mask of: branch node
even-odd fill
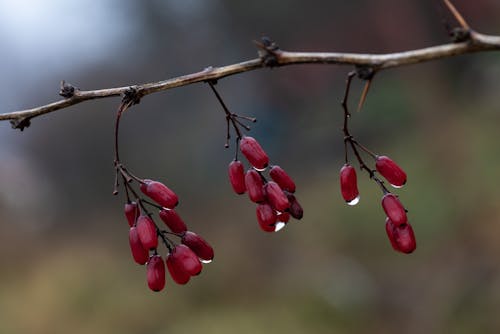
[[[70,98],[74,96],[75,92],[75,91],[79,90],[79,89],[68,83],[66,83],[63,79],[60,84],[60,88],[59,95],[65,98]]]
[[[356,73],[359,79],[364,80],[371,80],[375,74],[376,71],[375,70],[372,66],[360,65],[358,66],[356,66]]]
[[[23,130],[31,125],[31,117],[22,117],[24,118],[19,118],[11,120],[10,121],[11,125],[13,129],[19,129],[20,131],[24,131]]]
[[[279,66],[278,54],[280,50],[279,46],[272,40],[269,37],[263,36],[260,41],[253,41],[259,49],[258,51],[258,55],[262,62],[266,67],[274,67]]]
[[[458,43],[470,41],[472,39],[471,30],[460,27],[458,27],[451,29],[450,34],[451,39],[454,43]]]
[[[129,87],[123,94],[122,103],[125,105],[132,105],[139,104],[142,97],[143,96],[137,88],[133,87]]]

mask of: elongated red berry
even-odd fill
[[[266,203],[257,205],[256,212],[257,220],[261,229],[264,231],[269,232],[274,232],[275,230],[275,224],[277,220],[277,216],[275,210],[269,204]]]
[[[277,211],[283,212],[289,208],[290,204],[286,195],[281,188],[276,182],[270,181],[264,186],[264,188],[269,204]]]
[[[296,189],[296,186],[293,180],[280,166],[275,165],[270,169],[269,173],[270,177],[284,190],[289,192],[294,193]]]
[[[399,188],[405,184],[407,180],[407,175],[393,160],[386,156],[377,156],[376,161],[376,168],[379,173],[394,187]]]
[[[185,284],[189,282],[191,275],[185,271],[184,270],[182,265],[177,261],[175,259],[170,253],[167,257],[166,262],[169,273],[173,280],[178,284],[184,285]]]
[[[242,194],[246,191],[245,180],[245,176],[244,167],[241,161],[235,160],[233,160],[229,165],[228,171],[229,177],[230,182],[235,193],[238,194]]]
[[[148,180],[144,180],[144,182],[140,187],[141,191],[157,203],[163,207],[171,209],[175,207],[178,203],[178,196],[169,188],[161,182]]]
[[[349,205],[356,205],[359,201],[359,193],[357,185],[357,178],[355,169],[352,165],[348,164],[344,164],[340,171],[340,182],[341,192],[344,199]]]
[[[149,259],[147,266],[147,280],[149,288],[153,291],[161,291],[165,286],[165,264],[162,259],[159,255],[152,255]]]
[[[290,214],[287,212],[282,212],[277,215],[277,221],[281,222],[286,223],[288,222],[290,218]]]
[[[240,149],[243,154],[252,166],[253,166],[257,169],[262,170],[266,168],[269,162],[269,158],[258,142],[253,137],[245,136],[240,140]]]
[[[126,203],[124,209],[125,215],[131,228],[134,225],[136,221],[139,216],[140,212],[139,208],[136,202],[129,202],[131,203]]]
[[[288,199],[290,204],[288,211],[292,217],[298,220],[300,220],[303,216],[303,209],[298,201],[294,195],[290,193],[286,193]]]
[[[252,202],[259,203],[265,201],[265,196],[264,187],[261,175],[253,169],[251,169],[246,172],[245,177],[245,183],[249,198]]]
[[[197,255],[187,246],[183,244],[178,244],[180,245],[175,246],[171,253],[172,261],[178,263],[179,267],[187,273],[192,276],[197,275],[202,271],[202,265]]]
[[[388,193],[383,196],[382,203],[383,208],[388,218],[392,221],[394,225],[399,226],[408,222],[407,217],[405,209],[399,200],[397,196],[391,193]]]
[[[212,261],[214,257],[214,253],[213,249],[207,241],[197,234],[188,230],[183,236],[181,240],[182,243],[190,248],[198,257],[203,262],[207,263]]]
[[[149,216],[142,215],[137,219],[137,223],[136,225],[139,238],[144,248],[148,250],[157,248],[158,243],[158,239],[155,225],[153,221]]]
[[[392,246],[395,250],[400,252],[407,253],[412,253],[416,248],[416,241],[414,233],[412,228],[409,223],[398,226],[394,225],[390,219],[386,217],[386,231]]]
[[[162,221],[167,225],[172,232],[177,233],[182,233],[186,231],[187,230],[187,226],[177,212],[173,209],[163,209],[159,211],[159,216]]]
[[[136,226],[132,226],[129,231],[129,243],[132,255],[136,263],[143,265],[148,261],[149,255],[149,250],[145,249],[140,240],[138,234]]]

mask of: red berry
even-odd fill
[[[229,179],[233,189],[234,190],[236,194],[242,194],[246,191],[245,180],[245,176],[243,164],[239,161],[237,160],[233,160],[229,165],[229,170],[228,168],[229,175]]]
[[[178,203],[178,196],[169,188],[162,183],[157,181],[145,180],[144,179],[144,183],[140,187],[141,191],[160,205],[167,208],[171,209],[175,207]]]
[[[124,211],[130,227],[134,225],[136,221],[139,216],[140,212],[139,208],[136,202],[125,203],[125,206]]]
[[[359,201],[359,192],[357,186],[357,178],[355,168],[349,164],[345,164],[340,171],[340,182],[341,192],[344,199],[349,205],[356,205]]]
[[[269,204],[265,203],[266,204],[261,204],[257,205],[256,212],[258,222],[260,227],[263,231],[270,232],[274,232],[275,230],[275,224],[277,220],[277,216],[275,210]]]
[[[180,264],[178,260],[177,262],[173,256],[170,253],[167,257],[166,262],[168,270],[173,280],[178,284],[184,285],[185,284],[189,282],[191,275],[186,272]]]
[[[261,175],[254,169],[251,169],[246,172],[245,177],[245,182],[249,197],[252,202],[259,203],[265,201],[265,195],[263,183]]]
[[[280,166],[275,165],[270,169],[269,173],[270,177],[284,190],[294,193],[296,189],[296,185],[292,179]]]
[[[136,226],[138,235],[141,242],[144,248],[148,250],[157,248],[158,242],[156,227],[152,219],[148,216],[143,215],[138,218]]]
[[[288,222],[290,218],[290,214],[287,212],[282,212],[277,215],[277,221],[280,222],[286,223]]]
[[[187,273],[192,276],[197,275],[202,271],[202,265],[197,255],[187,246],[183,244],[181,244],[174,247],[171,254],[174,262],[178,263],[179,267]]]
[[[198,257],[203,262],[207,263],[212,261],[214,257],[214,253],[213,249],[208,242],[201,237],[195,233],[188,230],[183,236],[181,240],[182,243],[190,248]]]
[[[253,166],[257,169],[262,170],[266,168],[269,162],[269,158],[258,142],[253,137],[245,136],[240,140],[240,149],[243,154],[252,166]]]
[[[397,196],[391,193],[388,193],[383,196],[382,203],[383,208],[388,218],[397,226],[407,223],[407,217],[405,209],[399,200]]]
[[[148,261],[149,255],[149,250],[145,249],[140,240],[138,235],[137,228],[134,226],[130,228],[129,233],[129,243],[131,251],[131,252],[136,263],[143,265]]]
[[[401,187],[406,183],[407,177],[406,173],[396,164],[393,160],[386,156],[377,156],[376,161],[376,169],[392,186],[397,188]]]
[[[160,210],[159,215],[160,219],[166,224],[173,233],[182,233],[186,231],[187,230],[187,226],[186,225],[182,219],[177,213],[174,209],[164,209]]]
[[[283,191],[278,184],[270,180],[264,187],[265,192],[268,200],[272,207],[276,210],[280,212],[287,210],[291,206],[286,195]]]
[[[149,259],[147,266],[147,280],[149,288],[153,291],[160,291],[164,288],[165,284],[165,264],[162,259],[159,255],[152,255]]]
[[[386,217],[386,231],[391,243],[392,247],[397,251],[403,252],[408,254],[413,252],[416,248],[416,242],[413,230],[409,223],[398,226],[394,225],[390,219]]]
[[[298,201],[294,195],[290,193],[286,193],[288,200],[290,204],[288,211],[293,218],[300,220],[303,216],[303,209]]]

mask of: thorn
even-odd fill
[[[358,112],[361,111],[362,108],[366,99],[371,83],[373,79],[370,79],[366,81],[364,88],[361,95],[357,110]]]
[[[467,23],[463,17],[453,4],[452,4],[450,0],[443,0],[445,4],[462,28],[466,30],[470,30],[470,26]]]

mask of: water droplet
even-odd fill
[[[275,231],[273,232],[277,232],[279,231],[285,227],[286,223],[282,222],[277,222],[275,225]]]
[[[357,197],[352,200],[346,203],[349,205],[353,206],[359,203],[360,199],[360,198],[359,194]]]
[[[398,186],[391,184],[391,186],[398,189],[403,187],[405,185]]]
[[[201,262],[205,264],[211,263],[213,260],[212,259],[208,260],[200,259],[200,263]]]

